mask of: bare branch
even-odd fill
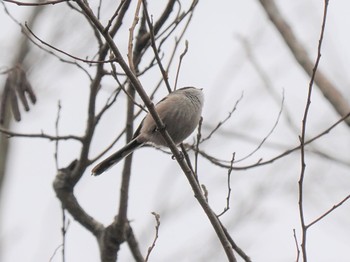
[[[11,131],[0,127],[0,132],[6,134],[10,137],[15,137],[34,138],[38,138],[47,139],[51,141],[64,140],[74,140],[82,142],[82,138],[77,136],[72,135],[62,136],[54,136],[43,133],[43,132],[39,134],[21,133]]]
[[[174,90],[176,90],[177,86],[178,79],[179,75],[182,62],[182,61],[188,50],[188,42],[186,39],[185,44],[185,48],[183,52],[181,54],[179,58],[179,62],[177,70],[175,79]]]
[[[219,217],[226,213],[229,210],[230,206],[231,187],[231,181],[230,183],[231,174],[233,170],[233,166],[235,157],[235,153],[232,154],[231,164],[230,168],[228,170],[227,181],[227,185],[228,189],[226,201],[226,206],[223,211],[219,214],[217,216]]]
[[[247,57],[249,61],[252,65],[262,81],[264,86],[272,97],[276,104],[280,104],[280,96],[278,92],[273,88],[273,83],[268,74],[264,71],[263,67],[256,58],[252,49],[251,45],[248,40],[243,36],[238,34],[238,38],[242,44],[244,48],[247,55]],[[299,127],[294,124],[296,123],[293,122],[291,114],[287,107],[284,107],[283,112],[284,115],[288,123],[294,131],[299,132]]]
[[[52,49],[69,57],[82,62],[90,64],[99,64],[108,63],[116,61],[114,58],[113,58],[109,60],[98,61],[83,59],[72,55],[54,46],[49,44],[43,40],[38,37],[29,27],[27,24],[28,23],[25,23],[25,27],[32,36],[42,44]]]
[[[52,262],[54,259],[56,255],[60,248],[62,248],[62,244],[60,244],[60,245],[56,247],[54,251],[49,260],[49,262]]]
[[[202,135],[201,131],[202,129],[203,117],[201,117],[198,125],[197,132],[195,150],[195,168],[194,172],[197,177],[198,175],[198,156],[199,146],[201,139]]]
[[[109,20],[107,25],[105,29],[107,31],[109,30],[112,25],[113,22],[116,17],[122,17],[124,16],[120,16],[120,14],[127,1],[125,0],[121,0],[119,5],[115,12]]]
[[[223,226],[221,222],[220,223],[222,228],[225,234],[226,235],[231,246],[239,255],[245,262],[251,262],[251,260],[249,256],[238,246],[237,245],[229,233],[227,229]]]
[[[296,231],[297,230],[293,229],[293,234],[294,240],[296,247],[297,253],[296,262],[297,262],[299,261],[300,253],[299,245],[296,234]]]
[[[235,103],[232,109],[228,114],[228,115],[224,120],[220,121],[217,125],[206,137],[202,139],[200,143],[202,143],[211,138],[214,133],[224,124],[230,119],[232,115],[236,110],[239,103],[242,100],[243,96],[243,91],[241,95]]]
[[[165,70],[163,66],[160,58],[158,52],[155,41],[155,31],[152,23],[148,13],[146,0],[142,0],[143,4],[144,15],[145,15],[148,27],[149,27],[150,33],[151,46],[153,50],[157,63],[162,74],[162,77],[165,83],[169,93],[171,93],[172,90],[168,80],[168,74]]]
[[[59,135],[59,124],[61,108],[61,104],[59,100],[58,105],[58,107],[56,120],[55,124],[56,136],[57,138]],[[56,140],[55,145],[55,151],[54,155],[56,167],[57,172],[59,168],[58,157],[58,150],[59,140]]]
[[[136,262],[144,262],[144,259],[139,247],[138,243],[131,227],[129,223],[129,227],[127,229],[127,239],[126,239],[131,252]]]
[[[349,199],[350,199],[350,195],[346,196],[343,200],[336,204],[326,212],[318,218],[313,221],[307,225],[305,226],[308,228],[312,226],[324,218],[332,212],[334,211],[343,204]]]
[[[278,113],[277,117],[273,126],[266,136],[263,138],[256,148],[245,156],[240,159],[235,161],[235,163],[241,162],[242,161],[248,158],[258,151],[263,145],[265,142],[270,136],[274,131],[278,124],[282,113],[283,112],[284,102],[284,91],[282,94],[282,99],[280,109]]]
[[[133,47],[134,31],[137,24],[139,20],[139,13],[141,5],[141,1],[143,0],[138,0],[137,4],[133,21],[132,25],[129,29],[129,35],[128,50],[128,54],[127,54],[129,65],[130,68],[133,73],[136,74],[133,55]]]
[[[99,222],[85,212],[85,210],[81,207],[73,193],[74,181],[71,180],[72,176],[72,172],[73,172],[77,165],[77,161],[73,161],[68,167],[60,170],[59,171],[56,176],[53,185],[57,196],[61,201],[64,209],[68,210],[71,215],[83,226],[94,235],[98,238],[104,230],[104,226]]]
[[[148,249],[147,256],[146,254],[145,262],[147,262],[151,253],[154,248],[159,235],[160,219],[160,215],[155,212],[152,212],[152,215],[154,215],[156,221],[155,232],[155,236],[151,246]]]
[[[301,146],[302,145],[298,145],[293,148],[289,149],[278,155],[270,159],[264,161],[261,159],[257,162],[253,164],[249,165],[241,166],[236,166],[232,168],[235,170],[244,170],[257,167],[264,165],[271,164],[276,161],[298,150],[300,150]],[[350,117],[350,113],[348,113],[348,114],[341,118],[329,127],[317,135],[310,139],[304,142],[304,146],[312,143],[330,132],[347,118]],[[229,161],[225,160],[221,160],[214,157],[199,149],[198,153],[211,162],[216,165],[227,169],[230,168]],[[194,146],[189,145],[189,147],[191,147],[194,151]]]
[[[62,255],[62,262],[63,262],[67,261],[65,259],[66,239],[66,235],[70,222],[66,217],[65,210],[62,205],[62,225],[61,229],[62,237],[62,251],[61,249]]]
[[[307,241],[306,243],[307,237],[307,227],[305,222],[304,209],[304,201],[303,203],[304,195],[304,180],[306,167],[305,148],[306,127],[307,123],[307,119],[310,107],[314,81],[318,67],[321,57],[321,49],[324,33],[327,15],[328,7],[328,0],[325,0],[324,12],[322,24],[320,37],[318,47],[318,51],[316,61],[312,71],[311,79],[309,85],[306,104],[302,121],[302,127],[300,139],[301,165],[301,172],[299,177],[298,186],[298,199],[299,197],[298,203],[300,220],[302,233],[301,252],[302,252],[303,262],[307,262],[307,251],[306,247]]]

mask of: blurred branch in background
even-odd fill
[[[309,76],[312,77],[313,73],[314,65],[313,61],[310,58],[305,48],[295,34],[290,26],[281,13],[274,0],[259,0],[266,13],[273,24],[279,32],[292,53],[296,60]],[[325,97],[331,104],[338,114],[342,117],[350,112],[350,106],[348,102],[344,97],[336,86],[331,82],[327,76],[322,70],[318,69],[314,79],[315,83]],[[350,118],[345,118],[345,123],[350,126]]]
[[[12,60],[12,64],[7,66],[10,68],[1,74],[8,74],[7,79],[4,87],[0,93],[0,127],[7,130],[11,129],[13,118],[10,112],[12,108],[13,115],[16,121],[21,121],[21,115],[17,100],[19,98],[26,111],[30,110],[26,95],[28,95],[30,100],[33,104],[36,102],[36,96],[27,77],[26,73],[29,66],[25,63],[25,59],[30,50],[30,40],[21,33],[19,44],[14,46],[17,48],[12,49],[11,53],[13,54]],[[0,215],[0,232],[1,230],[1,221],[3,213],[1,210],[2,191],[4,182],[6,175],[6,170],[8,158],[8,153],[10,148],[10,144],[7,133],[0,132]],[[34,8],[30,13],[27,20],[29,25],[34,26],[35,22],[40,18],[40,15],[43,9],[41,8]],[[5,11],[9,14],[4,3],[2,3]],[[0,261],[2,252],[0,251]],[[0,242],[0,249],[2,246]]]

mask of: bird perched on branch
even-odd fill
[[[164,123],[167,131],[176,145],[180,144],[184,140],[194,131],[200,121],[204,100],[204,96],[202,90],[194,87],[184,87],[171,93],[161,100],[155,107],[155,109],[163,123]],[[151,144],[159,146],[168,146],[162,135],[157,128],[157,126],[153,118],[150,113],[148,113],[137,129],[132,139],[128,144],[101,162],[92,169],[92,175],[97,176],[101,174],[137,149],[146,144]]]

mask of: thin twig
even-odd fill
[[[82,140],[82,138],[77,136],[72,135],[62,136],[54,136],[43,133],[43,132],[39,134],[21,133],[11,131],[0,127],[0,132],[8,135],[9,138],[14,137],[36,138],[38,138],[47,139],[51,141],[62,140],[76,140],[81,142]]]
[[[305,226],[308,228],[312,226],[324,218],[332,212],[334,211],[343,204],[349,199],[350,199],[350,195],[346,196],[343,200],[336,204],[322,215],[307,225]]]
[[[301,147],[300,146],[301,158],[301,171],[298,183],[298,203],[300,220],[302,233],[301,249],[303,260],[303,262],[307,262],[307,251],[306,247],[307,241],[307,227],[305,222],[304,209],[304,201],[303,203],[304,195],[304,181],[306,165],[305,150],[305,146],[306,128],[308,115],[311,103],[311,99],[313,87],[315,76],[317,71],[321,56],[321,49],[325,27],[327,15],[328,5],[328,0],[325,0],[324,12],[320,36],[316,61],[314,66],[313,71],[309,85],[306,104],[302,121],[302,127],[300,139],[300,143]]]
[[[136,74],[134,62],[133,53],[133,47],[134,31],[137,24],[139,20],[139,14],[142,0],[138,0],[136,8],[134,17],[133,22],[130,28],[129,29],[129,33],[128,50],[128,54],[127,54],[129,65],[130,68],[133,73]]]
[[[198,158],[199,152],[198,154],[199,149],[199,145],[201,140],[202,135],[201,133],[203,121],[203,117],[201,117],[199,122],[197,130],[196,143],[194,152],[195,156],[195,173],[197,176],[198,172]]]
[[[256,148],[249,153],[245,156],[235,161],[235,163],[241,162],[242,161],[250,157],[260,149],[268,138],[269,138],[274,131],[278,124],[282,113],[283,112],[284,104],[284,98],[285,100],[284,94],[284,90],[282,93],[282,99],[279,112],[278,113],[277,117],[274,124],[271,129],[267,134],[261,141]]]
[[[224,120],[220,121],[217,125],[207,136],[202,139],[200,143],[206,142],[205,141],[210,139],[214,133],[230,119],[232,115],[236,110],[239,103],[243,98],[243,91],[241,95],[235,103],[232,109],[228,114],[228,115]]]
[[[293,236],[296,247],[297,254],[296,258],[296,262],[297,262],[299,261],[300,253],[299,245],[296,234],[296,230],[294,228],[293,231]]]
[[[227,182],[227,186],[228,190],[226,200],[226,206],[223,211],[219,214],[217,216],[219,217],[226,213],[229,210],[230,206],[231,187],[231,181],[230,181],[232,170],[233,172],[233,166],[235,157],[235,153],[233,153],[232,156],[230,168],[228,169]]]
[[[152,214],[155,218],[156,222],[155,229],[155,236],[151,246],[148,249],[147,256],[146,254],[145,262],[147,262],[151,253],[154,248],[156,244],[156,242],[159,236],[160,219],[160,215],[155,212],[152,212]]]
[[[50,50],[46,49],[36,41],[33,39],[32,38],[30,33],[27,29],[26,31],[26,27],[19,22],[9,11],[6,7],[5,3],[3,2],[0,3],[3,4],[4,8],[4,9],[7,14],[21,29],[23,33],[27,38],[30,41],[39,48],[45,52],[46,52],[60,60],[59,61],[77,66],[80,69],[88,76],[90,80],[92,80],[91,76],[88,71],[75,61],[72,61],[66,60],[60,57],[54,52]],[[32,24],[34,23],[30,21],[26,23],[28,24]],[[36,9],[36,10],[40,10],[39,9]],[[43,10],[44,9],[40,9],[41,10]]]
[[[134,98],[129,94],[125,88],[125,84],[123,84],[120,82],[117,74],[115,65],[112,62],[111,64],[112,69],[111,73],[113,77],[116,81],[121,89],[134,104],[134,105],[138,107],[142,110],[146,112],[147,112],[143,106],[135,101],[135,98]]]
[[[60,245],[56,247],[54,251],[49,260],[49,262],[52,262],[56,255],[59,249],[62,248],[62,244],[60,244]]]
[[[173,92],[172,91],[168,79],[168,72],[166,72],[162,64],[161,60],[159,56],[159,52],[156,46],[155,39],[155,31],[152,23],[148,13],[146,0],[142,0],[143,4],[143,8],[146,19],[146,21],[150,31],[150,35],[151,45],[160,70],[162,74],[163,79],[165,83],[169,93]]]
[[[235,170],[247,170],[247,169],[259,167],[265,165],[271,164],[276,161],[298,150],[300,150],[301,146],[300,143],[299,145],[287,150],[280,154],[270,159],[264,161],[261,159],[255,163],[250,165],[240,166],[236,166],[232,168]],[[310,139],[304,142],[304,146],[312,143],[330,132],[341,123],[350,116],[350,112],[348,114],[342,117],[329,127],[317,135]],[[214,164],[223,168],[230,168],[229,160],[221,160],[214,157],[201,150],[198,150],[199,154]],[[194,146],[189,146],[193,149],[195,149]]]
[[[109,20],[107,25],[105,29],[107,31],[108,31],[112,24],[112,23],[116,17],[118,17],[119,14],[126,1],[127,0],[121,0],[119,5],[115,12]]]
[[[174,86],[174,90],[176,90],[177,86],[178,79],[179,75],[182,62],[182,61],[188,50],[188,42],[186,39],[185,44],[185,48],[183,52],[181,54],[179,58],[179,62],[178,67],[176,73],[175,83]]]
[[[57,138],[59,135],[59,122],[60,118],[61,106],[60,99],[58,102],[58,107],[56,120],[55,124],[56,136]],[[58,157],[58,150],[59,140],[56,140],[55,145],[55,151],[54,155],[56,167],[57,172],[59,168]]]
[[[29,27],[27,23],[25,23],[25,27],[32,36],[42,44],[52,49],[69,57],[82,62],[90,64],[99,64],[108,63],[116,61],[114,58],[110,59],[111,60],[99,61],[89,60],[81,58],[78,57],[70,54],[54,46],[49,44],[43,40],[38,37]]]
[[[273,87],[273,83],[271,79],[258,60],[255,56],[250,43],[249,43],[248,39],[241,35],[237,35],[238,38],[242,44],[243,47],[246,53],[248,61],[251,63],[255,70],[258,75],[262,81],[264,86],[272,97],[276,104],[280,104],[280,96],[278,92]],[[293,130],[294,131],[299,132],[299,127],[295,125],[295,124],[292,119],[291,113],[290,112],[286,106],[284,106],[283,113],[287,121],[287,122]]]

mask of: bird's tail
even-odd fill
[[[125,157],[132,153],[134,150],[142,146],[144,144],[139,142],[138,143],[137,139],[133,139],[126,145],[121,149],[110,156],[95,166],[92,170],[92,175],[97,176],[101,174],[123,159]]]

